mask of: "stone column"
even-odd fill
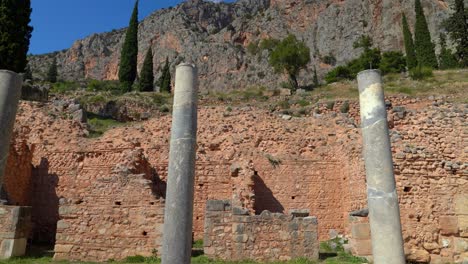
[[[191,257],[193,213],[195,164],[196,146],[197,118],[197,93],[198,87],[197,70],[194,65],[183,63],[176,68],[172,127],[170,145],[168,178],[165,208],[165,214],[163,235],[162,258],[162,264],[189,264]]]
[[[0,199],[3,199],[2,195],[4,179],[4,173],[9,152],[10,142],[19,101],[21,94],[22,80],[22,76],[11,71],[5,70],[0,70]],[[1,205],[7,202],[5,200],[0,200]]]
[[[375,264],[406,264],[405,259],[401,227],[399,206],[393,169],[393,165],[386,110],[381,75],[379,70],[367,70],[359,73],[357,77],[360,97],[360,103],[361,121],[363,140],[363,152],[365,161],[367,185],[367,190],[369,213],[369,218],[371,230],[372,251]]]

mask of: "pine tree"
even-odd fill
[[[162,74],[158,81],[158,83],[160,88],[160,92],[164,92],[171,93],[171,76],[169,62],[167,57],[166,60],[166,61],[164,66],[162,70]]]
[[[20,73],[24,71],[27,63],[27,53],[33,28],[29,25],[31,12],[32,12],[30,0],[0,0],[0,69],[5,69]]]
[[[154,83],[153,62],[153,55],[151,47],[149,47],[144,61],[140,75],[140,81],[139,83],[140,87],[140,91],[153,91],[154,89]]]
[[[138,0],[135,3],[135,4],[126,34],[124,43],[122,48],[119,69],[119,80],[121,83],[123,90],[130,93],[133,84],[137,76],[137,67],[138,45]]]
[[[54,58],[52,63],[49,67],[47,75],[47,79],[46,80],[52,83],[56,83],[57,81],[58,74],[57,65],[57,61],[55,57]]]
[[[456,58],[452,53],[450,49],[447,49],[446,44],[446,39],[445,35],[441,33],[440,36],[440,48],[441,46],[439,57],[439,65],[440,69],[447,69],[454,68],[458,67],[458,63]]]
[[[451,41],[455,44],[456,50],[456,55],[461,67],[468,67],[468,25],[467,21],[468,19],[468,15],[465,11],[464,4],[464,0],[455,0],[453,8],[455,11],[445,22],[445,27],[449,34]]]
[[[414,44],[412,34],[409,28],[407,20],[405,15],[403,13],[402,20],[403,33],[406,56],[406,62],[408,69],[412,69],[416,67],[418,63],[416,57]]]
[[[420,0],[415,0],[415,11],[416,15],[415,34],[415,48],[418,62],[422,67],[426,67],[437,68],[437,61],[434,49],[434,44],[432,43],[430,34],[427,23]]]
[[[316,68],[314,65],[314,72],[313,81],[314,87],[319,87],[320,85],[317,74]]]

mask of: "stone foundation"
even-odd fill
[[[22,256],[25,254],[28,238],[31,228],[31,207],[10,206],[0,205],[0,259],[6,259],[12,257]]]
[[[268,261],[289,260],[299,258],[306,258],[312,260],[318,260],[319,243],[318,240],[317,217],[296,217],[293,215],[287,215],[279,213],[272,213],[268,211],[264,211],[259,215],[249,215],[248,210],[243,208],[236,207],[232,207],[230,201],[214,200],[207,201],[205,218],[204,251],[207,256],[214,259],[233,260],[245,260]]]

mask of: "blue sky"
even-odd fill
[[[105,32],[114,29],[122,28],[127,26],[135,0],[32,0],[32,6],[33,10],[31,23],[34,28],[31,40],[29,53],[36,54],[40,54],[69,48],[75,40],[83,38],[93,33]],[[179,4],[183,0],[140,0],[139,9],[139,17],[140,21],[155,10],[172,6]]]

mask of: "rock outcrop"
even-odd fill
[[[159,10],[146,18],[139,24],[139,69],[141,68],[146,50],[150,46],[156,51],[154,56],[155,74],[159,74],[167,56],[171,62],[171,70],[182,61],[191,61],[198,64],[202,90],[215,89],[232,89],[253,85],[267,85],[278,83],[283,76],[275,74],[268,64],[268,50],[253,54],[247,51],[248,44],[268,37],[283,38],[290,32],[305,41],[310,48],[312,60],[300,78],[301,86],[312,83],[313,67],[316,66],[320,76],[324,74],[334,65],[326,64],[322,59],[329,54],[335,57],[338,65],[358,56],[361,51],[353,49],[353,43],[362,35],[368,35],[372,37],[376,46],[384,50],[402,50],[403,44],[401,29],[401,14],[406,12],[410,25],[414,24],[414,1],[370,0],[281,0],[239,0],[234,3],[216,3],[200,0],[189,0],[173,8]],[[102,34],[94,34],[82,40],[76,41],[70,49],[54,53],[30,57],[30,62],[35,78],[42,78],[53,58],[57,58],[60,78],[68,80],[96,79],[103,80],[117,80],[120,51],[124,36],[125,28]],[[422,4],[428,21],[429,27],[435,43],[443,20],[448,16],[450,0],[423,0]]]

